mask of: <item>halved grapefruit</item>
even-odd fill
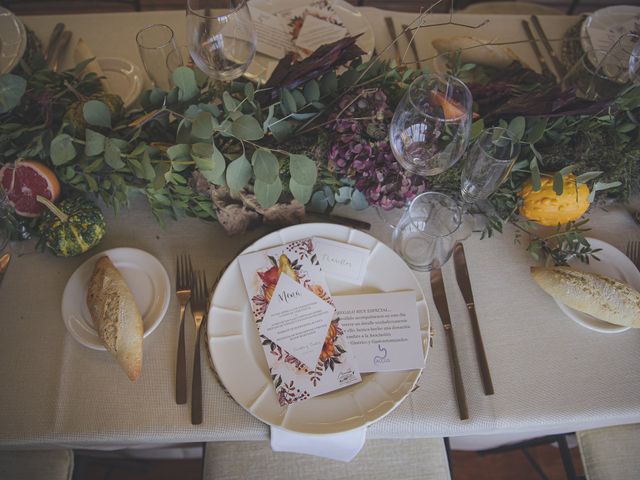
[[[13,163],[7,164],[0,168],[0,184],[5,191],[10,204],[14,207],[16,214],[26,217],[34,218],[38,216],[47,208],[35,199],[38,195],[42,196],[55,203],[60,194],[60,184],[53,171],[41,163],[28,160],[20,160]]]

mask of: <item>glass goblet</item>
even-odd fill
[[[161,24],[155,24],[146,27],[139,31],[136,37],[139,53],[146,71],[149,77],[155,86],[165,91],[169,91],[172,87],[171,76],[173,70],[182,64],[182,60],[179,55],[179,51],[176,44],[174,32],[169,26]],[[172,61],[174,63],[179,62],[179,64],[171,65]]]
[[[458,161],[468,145],[472,116],[472,96],[466,85],[454,76],[439,74],[425,74],[415,79],[409,87],[396,109],[391,123],[389,135],[391,148],[398,162],[409,172],[423,176],[436,175],[446,170]]]
[[[393,249],[399,254],[412,269],[419,271],[430,271],[434,265],[443,266],[451,256],[455,242],[462,240],[470,234],[462,209],[457,201],[443,194],[435,192],[427,192],[416,196],[400,220],[393,233],[392,240]]]
[[[229,81],[239,77],[246,71],[255,56],[256,46],[256,33],[246,1],[242,1],[236,7],[232,2],[224,12],[220,13],[220,9],[215,10],[220,14],[213,15],[210,10],[220,4],[214,0],[187,0],[187,26],[188,46],[191,56],[198,67],[211,78],[222,81]]]
[[[464,204],[471,204],[487,198],[503,183],[509,174],[515,160],[520,153],[520,144],[515,140],[507,129],[500,127],[493,127],[483,131],[470,149],[466,154],[461,177],[461,196]]]

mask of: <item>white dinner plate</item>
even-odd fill
[[[130,108],[138,99],[143,89],[143,85],[144,81],[141,69],[126,59],[113,57],[99,57],[97,60],[109,84],[112,93],[119,95],[123,100],[125,109]]]
[[[169,277],[164,267],[155,257],[144,251],[132,248],[114,248],[95,255],[83,263],[70,277],[64,290],[62,301],[62,316],[66,327],[73,337],[81,344],[96,350],[106,350],[102,343],[94,326],[86,302],[88,284],[96,263],[98,259],[106,255],[121,273],[132,292],[143,320],[145,338],[154,331],[162,320],[168,308],[171,292]]]
[[[587,264],[577,259],[570,260],[568,263],[571,268],[585,272],[598,274],[607,276],[623,282],[640,292],[640,273],[631,260],[620,251],[611,245],[603,241],[591,238],[586,238],[593,249],[603,249],[595,254],[601,261],[592,260]],[[575,322],[584,327],[600,333],[618,333],[626,331],[631,328],[609,323],[598,319],[590,315],[571,308],[558,300],[554,299],[562,311]]]
[[[613,47],[620,36],[632,31],[640,32],[640,7],[625,5],[617,5],[600,9],[593,13],[582,23],[580,41],[584,52],[593,49],[606,52]],[[628,70],[628,63],[629,53],[614,51],[617,59],[610,65],[605,65],[603,70],[606,75],[609,70],[616,72]],[[602,55],[593,55],[589,59],[593,65],[598,65],[602,60]]]
[[[347,30],[349,36],[363,34],[357,39],[357,44],[365,53],[362,60],[367,61],[371,56],[375,47],[375,39],[373,29],[364,15],[356,8],[343,0],[332,0],[330,4],[339,19]],[[264,82],[268,80],[279,60],[257,53],[254,60],[247,71],[245,76],[251,80]],[[292,9],[299,8],[312,3],[312,0],[260,0],[258,7],[265,12],[273,14],[285,14]]]
[[[220,379],[233,398],[250,413],[265,423],[295,432],[311,434],[329,434],[347,431],[371,424],[388,414],[408,396],[420,376],[422,369],[405,371],[363,374],[361,383],[284,407],[279,405],[251,310],[237,257],[225,271],[213,295],[209,315],[207,333],[208,346],[213,363]],[[327,281],[333,295],[410,290],[415,290],[425,361],[429,346],[430,324],[428,309],[421,287],[411,271],[400,257],[388,247],[369,235],[347,227],[330,224],[316,223],[292,226],[265,236],[246,249],[243,253],[255,251],[314,236],[331,239],[366,248],[371,251],[363,286],[355,286],[328,276]]]
[[[5,74],[11,72],[16,65],[20,62],[26,48],[27,42],[27,38],[25,28],[20,19],[7,9],[0,7],[0,74]]]

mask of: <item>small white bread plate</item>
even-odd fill
[[[66,328],[77,341],[87,347],[97,350],[106,350],[102,343],[94,326],[86,301],[88,285],[96,263],[98,259],[106,255],[121,273],[132,292],[143,319],[145,338],[154,331],[162,320],[168,308],[171,292],[169,277],[164,267],[155,257],[144,251],[132,248],[115,248],[95,255],[83,263],[70,277],[64,290],[62,301],[62,315]]]
[[[592,260],[587,264],[577,259],[568,261],[569,266],[578,270],[607,276],[626,283],[632,288],[640,291],[640,273],[631,260],[620,251],[611,245],[603,241],[592,238],[586,238],[593,249],[602,249],[595,254],[601,261]],[[605,322],[585,313],[572,309],[559,301],[555,300],[562,311],[575,322],[584,327],[600,333],[618,333],[626,331],[631,328]]]
[[[250,306],[237,257],[225,271],[213,295],[209,314],[207,332],[207,345],[219,378],[235,400],[250,413],[267,424],[299,433],[314,434],[329,434],[347,431],[371,424],[388,414],[407,397],[420,377],[422,369],[404,371],[363,374],[361,383],[284,407],[279,405]],[[351,228],[330,224],[317,223],[292,226],[265,236],[246,249],[243,253],[260,250],[309,237],[321,237],[363,247],[371,252],[362,286],[357,287],[327,275],[327,279],[332,295],[415,290],[425,361],[429,346],[430,324],[427,304],[420,285],[404,261],[388,247],[369,235]]]
[[[7,9],[0,7],[0,75],[11,72],[15,66],[19,63],[25,51],[27,44],[27,38],[25,28],[20,19]]]
[[[120,96],[123,100],[125,109],[130,108],[138,99],[143,89],[143,78],[141,69],[126,59],[113,57],[99,57],[97,60],[106,77],[112,92]]]

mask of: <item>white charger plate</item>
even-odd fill
[[[0,7],[0,74],[5,74],[11,72],[15,66],[19,63],[25,51],[27,43],[26,29],[20,19],[7,9]]]
[[[106,351],[96,331],[86,303],[86,299],[89,281],[98,259],[106,255],[121,273],[132,292],[143,319],[144,333],[145,338],[154,331],[162,320],[168,308],[171,292],[169,277],[164,267],[155,257],[144,251],[132,248],[115,248],[97,254],[85,261],[70,277],[64,290],[62,301],[62,316],[66,327],[70,334],[81,344],[91,349]]]
[[[595,254],[601,261],[592,260],[587,264],[577,259],[568,261],[569,266],[579,271],[604,275],[626,283],[632,288],[640,291],[640,273],[631,260],[620,251],[611,245],[603,241],[587,237],[592,249],[603,249]],[[560,308],[567,316],[580,325],[591,330],[602,333],[620,333],[629,330],[630,328],[609,323],[598,319],[590,315],[571,308],[558,300],[554,299]]]
[[[412,390],[420,376],[422,369],[405,371],[362,374],[361,383],[285,407],[279,405],[258,335],[237,257],[225,271],[212,297],[207,330],[207,345],[218,376],[233,398],[250,413],[267,424],[295,432],[309,434],[329,434],[343,432],[369,425],[385,416],[400,404]],[[388,247],[371,236],[351,228],[330,224],[316,223],[292,226],[265,236],[246,249],[243,253],[255,251],[314,236],[340,241],[369,249],[371,253],[362,287],[357,286],[326,276],[332,295],[410,290],[415,290],[425,361],[429,350],[430,322],[428,308],[421,286],[403,260]]]
[[[138,99],[143,89],[144,80],[141,69],[128,60],[122,58],[112,57],[99,57],[97,60],[106,77],[112,92],[120,96],[123,100],[125,109],[130,108]]]
[[[361,34],[356,43],[365,53],[363,60],[367,61],[371,56],[375,47],[375,39],[373,29],[364,15],[356,8],[343,0],[334,0],[330,3],[337,16],[343,24],[350,36]],[[255,81],[267,82],[279,60],[256,52],[255,58],[244,76]],[[276,14],[285,14],[290,10],[310,4],[311,0],[302,1],[298,0],[261,0],[256,6],[267,13]]]

